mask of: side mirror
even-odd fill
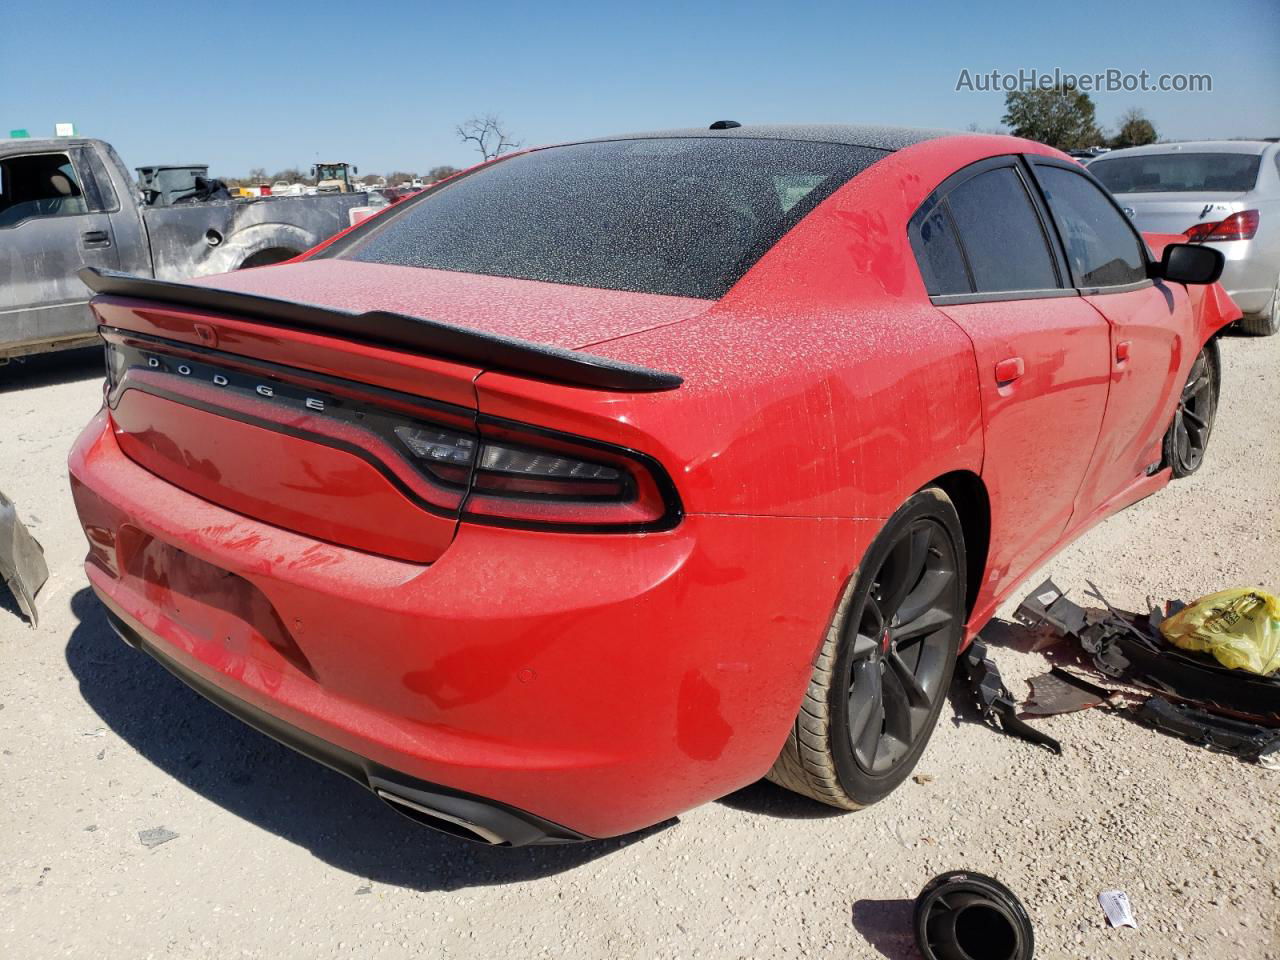
[[[311,165],[310,172],[311,177],[315,177],[317,173],[317,169],[315,165]]]
[[[352,169],[352,173],[358,175],[358,167],[353,165]]]
[[[1186,284],[1210,284],[1218,280],[1224,268],[1225,259],[1221,251],[1199,244],[1174,243],[1164,247],[1161,261],[1152,271],[1156,278]]]

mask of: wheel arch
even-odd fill
[[[1208,350],[1208,359],[1214,370],[1215,401],[1217,400],[1221,387],[1222,368],[1221,353],[1219,342],[1225,330],[1221,329],[1210,336],[1202,349]]]
[[[984,578],[990,545],[991,519],[991,507],[988,492],[981,477],[970,470],[956,470],[937,477],[926,486],[937,486],[946,493],[956,508],[964,538],[966,583],[966,615],[972,616]]]
[[[256,251],[244,258],[236,269],[245,269],[285,262],[299,255],[302,251],[286,246],[270,246]]]

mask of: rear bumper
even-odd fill
[[[254,521],[188,494],[140,468],[121,452],[104,413],[85,429],[70,456],[73,495],[91,547],[85,570],[121,630],[192,686],[259,728],[374,788],[385,781],[402,796],[414,789],[436,810],[442,797],[480,805],[534,826],[525,843],[617,835],[644,827],[745,785],[766,773],[786,737],[841,587],[879,525],[879,521],[690,515],[673,531],[644,535],[566,535],[462,525],[453,544],[430,566],[362,553]]]
[[[116,611],[108,595],[99,594],[107,610],[108,622],[123,641],[153,657],[173,675],[219,707],[249,725],[302,754],[350,778],[387,800],[389,805],[413,819],[458,836],[496,845],[518,846],[569,843],[591,839],[569,829],[496,802],[418,780],[382,766],[313,735],[235,697],[170,657],[167,642],[147,633]],[[422,816],[428,810],[437,816]]]

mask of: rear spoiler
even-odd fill
[[[166,305],[205,309],[276,325],[335,335],[354,341],[420,352],[493,370],[576,386],[614,391],[647,392],[674,390],[684,382],[678,375],[556,347],[455,326],[403,314],[381,311],[358,313],[209,287],[140,277],[86,266],[77,275],[94,293],[139,299]]]

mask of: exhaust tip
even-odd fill
[[[376,788],[376,794],[398,812],[417,823],[457,837],[493,846],[509,844],[507,840],[490,829],[455,815],[436,809],[412,799],[397,794],[383,788]]]

